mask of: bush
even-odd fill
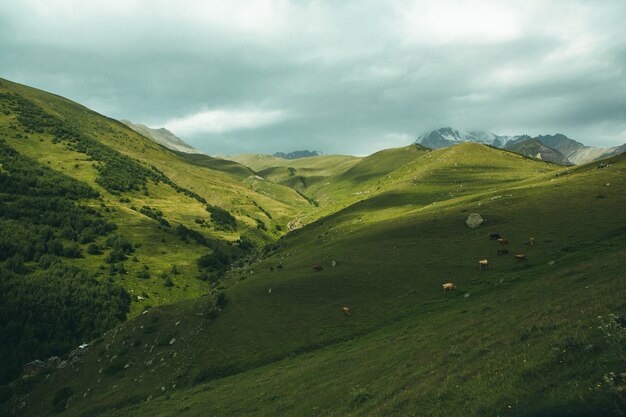
[[[228,211],[220,207],[212,205],[207,205],[206,210],[211,213],[211,219],[218,229],[229,230],[237,230],[236,220]]]
[[[174,284],[169,274],[166,273],[162,275],[163,283],[165,287],[173,287],[174,285]]]
[[[199,268],[209,268],[215,270],[222,270],[229,266],[229,256],[222,250],[217,246],[212,253],[203,255],[197,260]]]
[[[101,249],[100,248],[97,244],[93,243],[87,247],[87,253],[93,255],[97,255],[102,253]]]
[[[105,258],[105,262],[111,264],[113,263],[125,261],[127,258],[126,254],[121,250],[119,249],[114,249],[109,252]]]
[[[145,279],[149,279],[150,277],[149,268],[148,266],[144,264],[142,267],[142,269],[137,273],[137,277],[140,278]]]
[[[82,255],[80,247],[77,243],[73,242],[64,247],[64,256],[70,258],[78,258],[82,257]]]

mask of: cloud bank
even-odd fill
[[[183,1],[113,0],[26,0],[0,3],[0,76],[61,94],[115,118],[124,118],[156,127],[165,126],[196,147],[211,153],[269,152],[309,148],[331,153],[365,154],[387,146],[397,146],[427,130],[450,125],[465,130],[488,130],[501,134],[562,133],[591,145],[608,146],[626,143],[626,27],[626,10],[621,0],[590,1],[490,0],[389,1],[267,0],[236,2],[189,0]]]

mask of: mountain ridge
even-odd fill
[[[450,127],[445,127],[419,135],[414,142],[433,149],[437,149],[465,142],[474,142],[511,150],[518,149],[525,155],[564,165],[573,164],[578,165],[613,156],[626,151],[626,144],[614,147],[601,148],[585,145],[560,133],[552,135],[539,135],[535,137],[526,134],[516,135],[499,135],[485,131],[478,131],[466,132],[457,130]],[[549,149],[539,147],[535,141],[523,146],[519,144],[522,142],[536,140]]]
[[[135,131],[141,134],[147,138],[169,149],[190,154],[205,154],[205,152],[199,150],[189,145],[166,128],[151,128],[145,125],[132,122],[122,118],[121,122]]]

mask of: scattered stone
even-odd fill
[[[477,213],[471,213],[465,221],[467,226],[471,228],[476,228],[480,226],[485,220]]]
[[[464,296],[464,298],[469,298],[470,296],[470,294],[469,293],[465,293]]]

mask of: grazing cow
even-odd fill
[[[272,292],[272,288],[269,288],[268,290],[268,294],[271,294]]]
[[[278,265],[277,268],[278,270],[282,270],[283,269],[283,265]]]
[[[347,307],[348,306],[344,306],[343,305],[342,310],[346,316],[350,316],[352,315],[352,311],[351,308]]]
[[[338,264],[336,262],[334,259],[331,263],[331,266],[334,267]]]
[[[498,249],[497,251],[497,255],[508,255],[509,253],[510,252],[506,249]]]
[[[312,269],[317,272],[323,271],[323,267],[319,265],[314,265],[313,264]]]
[[[524,254],[516,254],[515,257],[515,261],[518,262],[522,261],[526,261],[527,259]]]
[[[489,264],[488,262],[489,261],[485,259],[483,260],[479,260],[478,265],[479,263],[479,270],[486,269],[487,269]]]
[[[530,237],[529,240],[529,242],[530,246],[534,246],[535,240],[535,238],[534,237]]]
[[[449,283],[445,283],[442,285],[444,293],[449,289],[451,291],[455,289],[456,287],[454,283],[448,282]]]
[[[274,267],[272,266],[270,266],[269,269],[272,273],[274,271]]]
[[[490,240],[497,240],[501,238],[501,235],[497,233],[491,233],[489,236]]]
[[[510,243],[508,239],[506,238],[498,238],[497,241],[502,245],[506,245]]]

